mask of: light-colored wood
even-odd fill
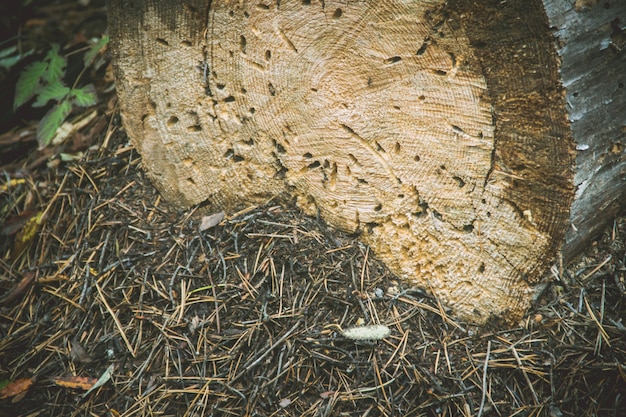
[[[494,314],[516,319],[528,308],[537,283],[553,260],[568,226],[573,196],[574,153],[554,40],[541,2],[459,1],[301,1],[259,2],[211,1],[129,2],[109,0],[110,28],[122,118],[130,139],[142,155],[144,167],[166,198],[185,206],[207,201],[215,208],[234,210],[279,195],[293,195],[301,208],[340,229],[357,233],[407,283],[430,289],[459,318],[482,323]]]

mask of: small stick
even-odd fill
[[[518,365],[520,368],[523,374],[525,379],[528,384],[534,399],[535,405],[539,405],[539,400],[528,375],[514,346],[511,346],[511,349]]]
[[[216,328],[217,334],[221,334],[220,319],[219,310],[219,306],[216,294],[215,286],[212,279],[212,275],[210,271],[211,270],[207,270],[208,274],[208,276],[212,291],[214,300],[216,319]]]
[[[483,370],[482,383],[482,395],[480,407],[478,412],[477,417],[481,417],[484,407],[486,398],[487,384],[487,372],[490,355],[491,342],[489,339],[488,343],[486,355]]]

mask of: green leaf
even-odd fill
[[[17,46],[11,46],[9,47],[4,49],[0,51],[0,59],[5,58],[9,56],[12,56],[16,51],[17,53]]]
[[[17,55],[13,56],[12,56],[1,58],[0,59],[0,68],[2,68],[6,70],[8,70],[11,68],[23,58],[23,56]]]
[[[43,60],[48,64],[47,70],[43,76],[43,79],[47,82],[51,84],[56,82],[60,83],[63,76],[65,72],[65,68],[67,64],[67,59],[59,54],[59,45],[53,44],[51,49]]]
[[[0,51],[0,67],[8,70],[14,66],[15,64],[19,62],[24,58],[30,55],[34,52],[34,48],[22,54],[20,54],[16,46],[12,46]]]
[[[84,107],[94,106],[97,102],[97,97],[96,90],[93,84],[89,84],[85,86],[77,89],[71,89],[70,93],[73,103],[79,106]]]
[[[33,103],[32,107],[42,107],[46,105],[50,100],[60,101],[66,97],[70,91],[71,91],[69,87],[65,86],[60,83],[56,82],[57,83],[52,83],[45,86],[40,90],[37,96],[37,100]]]
[[[86,68],[91,64],[102,48],[103,48],[107,45],[109,41],[109,35],[105,35],[94,43],[88,52],[84,56],[84,64]]]
[[[40,85],[42,77],[46,71],[47,67],[46,63],[37,61],[30,64],[23,70],[16,84],[16,89],[13,108],[15,110],[21,106],[34,96],[37,89]]]
[[[66,118],[70,113],[72,109],[72,105],[69,101],[65,100],[56,105],[50,110],[46,114],[42,119],[37,130],[37,138],[40,148],[47,146],[53,139],[58,129]]]

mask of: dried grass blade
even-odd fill
[[[536,393],[524,366],[523,365],[521,360],[514,346],[511,346],[511,351],[512,351],[520,370],[522,371],[524,378],[527,383],[532,394],[535,405],[539,405],[540,402],[537,394]]]
[[[376,356],[374,356],[373,359],[373,363],[376,376],[377,379],[386,404],[389,404],[389,401],[382,379]]]
[[[131,344],[126,335],[121,323],[109,305],[100,287],[97,282],[93,282],[96,288],[105,307],[111,316],[123,339],[129,351],[133,357],[136,357],[136,354]]]
[[[486,356],[484,364],[482,380],[482,394],[481,401],[477,417],[481,417],[482,415],[485,403],[487,390],[487,373],[490,355],[491,345],[491,340],[488,341]]]
[[[602,337],[609,347],[611,347],[610,340],[609,342],[609,337],[602,325],[595,315],[589,304],[587,300],[587,297],[584,297],[584,302],[587,310],[591,318],[597,326]]]
[[[585,282],[597,272],[613,258],[610,254],[606,259],[599,264],[592,270],[584,276],[581,279],[582,282]]]

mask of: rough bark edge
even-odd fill
[[[505,2],[490,0],[477,3],[470,0],[449,1],[449,10],[462,27],[484,72],[493,106],[494,121],[496,128],[496,145],[493,177],[508,184],[506,199],[524,214],[530,213],[538,230],[551,236],[553,242],[544,259],[540,259],[534,269],[525,274],[530,283],[537,282],[552,262],[562,244],[569,222],[569,214],[574,195],[573,178],[574,146],[566,111],[565,91],[560,81],[560,60],[557,54],[556,41],[550,30],[543,6],[539,0],[524,2]],[[549,79],[544,78],[546,67],[550,73]]]
[[[567,101],[574,140],[577,144],[576,171],[574,182],[577,188],[576,196],[571,209],[570,224],[562,250],[563,259],[566,264],[580,253],[626,205],[626,159],[624,155],[626,140],[626,33],[626,2],[583,2],[544,0],[545,9],[551,25],[560,44],[559,53],[562,60],[561,77],[567,92]]]

